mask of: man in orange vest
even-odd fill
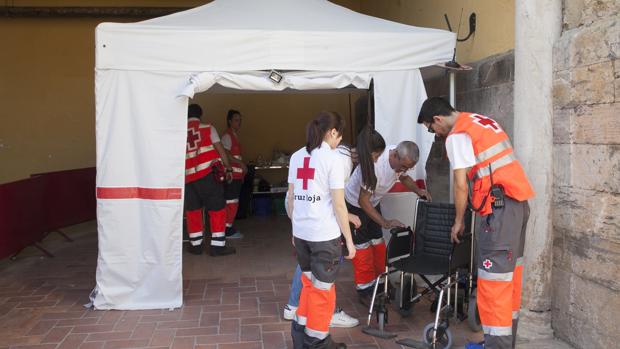
[[[202,244],[204,232],[203,213],[203,208],[207,210],[209,215],[211,235],[211,245],[209,253],[212,257],[232,254],[236,252],[234,248],[225,245],[225,223],[226,217],[223,182],[232,180],[232,171],[225,151],[221,144],[217,132],[213,126],[201,123],[202,109],[198,104],[191,104],[188,108],[188,125],[186,151],[185,178],[185,191],[184,202],[190,245],[187,251],[193,254],[201,254],[203,249]]]
[[[434,96],[423,103],[418,119],[430,132],[446,138],[446,149],[453,171],[454,196],[456,215],[451,235],[452,241],[458,243],[464,229],[464,214],[468,204],[468,180],[471,186],[470,207],[478,213],[478,259],[477,304],[485,339],[484,343],[469,343],[467,349],[488,348],[514,348],[520,307],[523,272],[523,257],[526,225],[529,217],[528,199],[535,195],[520,163],[516,159],[508,136],[495,120],[478,114],[457,111],[444,99]]]
[[[237,213],[239,202],[239,198],[244,178],[247,171],[247,166],[242,162],[241,145],[238,138],[238,133],[241,127],[242,116],[239,111],[231,109],[227,114],[227,129],[221,139],[221,143],[226,150],[227,155],[232,168],[232,181],[225,184],[226,214],[226,238],[242,238],[243,236],[239,231],[233,228],[233,224]]]

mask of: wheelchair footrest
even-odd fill
[[[396,340],[396,343],[404,346],[413,348],[422,349],[432,349],[432,345],[424,343],[423,341],[419,341],[407,338],[406,339],[402,339]]]
[[[386,339],[390,339],[394,338],[398,335],[397,334],[380,330],[380,329],[373,328],[368,326],[369,327],[364,327],[362,330],[363,333],[376,337]]]

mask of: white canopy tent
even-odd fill
[[[414,120],[426,95],[419,68],[450,60],[455,44],[455,35],[446,31],[413,27],[363,15],[323,0],[216,0],[206,5],[160,18],[129,24],[103,23],[96,29],[96,99],[97,185],[99,252],[96,289],[92,297],[97,309],[131,309],[174,308],[182,305],[182,217],[186,131],[186,112],[189,98],[217,84],[232,89],[262,91],[336,89],[350,86],[365,89],[374,81],[375,125],[390,144],[406,139],[416,141],[421,149],[420,163],[424,164],[433,138]],[[272,68],[284,72],[283,81],[276,85],[266,77]],[[416,178],[424,178],[424,166],[417,166]]]

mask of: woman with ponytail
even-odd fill
[[[340,157],[335,150],[340,143],[345,124],[342,117],[335,112],[322,112],[307,125],[306,145],[291,156],[289,167],[287,202],[288,210],[292,222],[293,240],[302,274],[302,282],[303,286],[291,330],[294,348],[346,348],[347,345],[334,343],[329,334],[329,326],[335,307],[335,281],[342,255],[341,236],[343,234],[348,252],[345,258],[352,259],[355,255],[355,250],[348,221],[348,214],[344,197],[345,170]]]

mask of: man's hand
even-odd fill
[[[291,240],[293,247],[295,247],[295,240],[293,239],[295,239],[294,235],[292,235]]]
[[[390,229],[400,227],[405,227],[405,225],[401,222],[395,219],[391,220],[384,220],[383,225],[382,223],[382,228],[386,229]]]
[[[227,183],[231,183],[233,180],[233,176],[232,172],[227,171],[225,176],[226,180]]]
[[[462,235],[464,230],[464,225],[462,221],[455,221],[454,224],[451,229],[451,241],[454,243],[460,243],[460,241],[458,238],[458,236]]]
[[[345,256],[345,258],[350,260],[354,258],[356,253],[356,249],[354,243],[353,245],[353,241],[346,241],[346,245],[348,252],[348,256]]]
[[[349,222],[353,224],[356,229],[360,228],[361,224],[361,222],[360,218],[356,215],[349,213],[348,214],[348,218]]]
[[[420,198],[421,198],[426,200],[430,202],[431,200],[432,202],[432,198],[430,194],[427,190],[421,189],[416,193]]]

